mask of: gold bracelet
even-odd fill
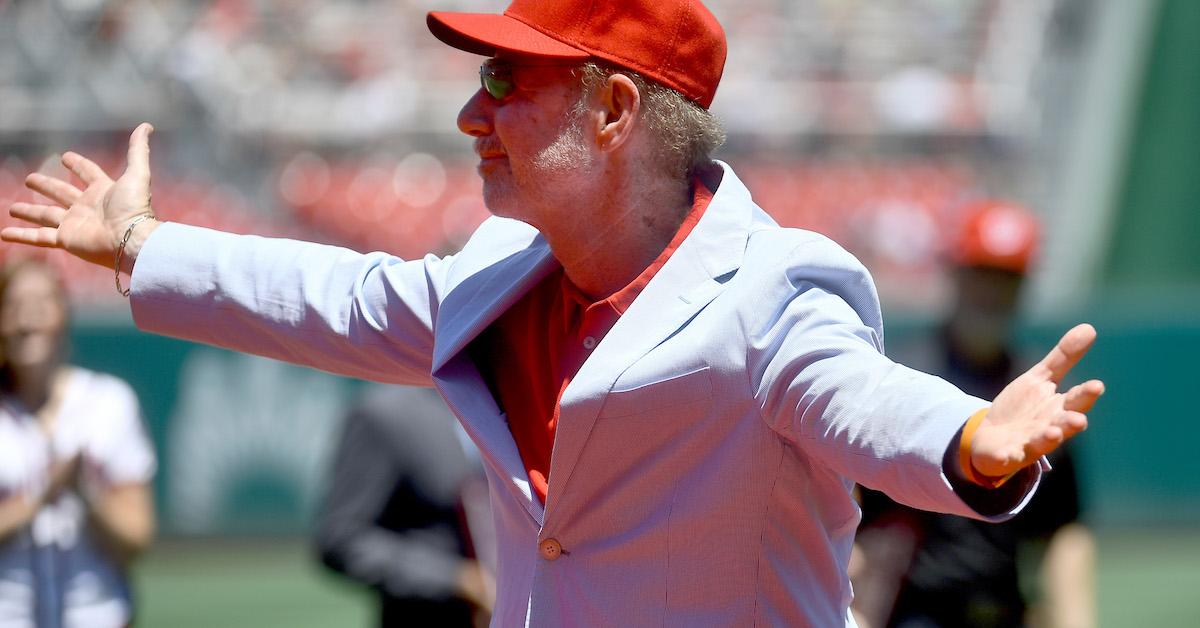
[[[148,219],[156,219],[156,216],[151,212],[146,212],[139,215],[132,220],[128,226],[119,245],[116,255],[114,265],[116,289],[121,296],[129,297],[131,290],[122,287],[120,279],[121,264],[126,246],[131,237],[135,227],[142,222]]]

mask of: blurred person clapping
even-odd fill
[[[0,275],[0,592],[0,627],[73,627],[104,628],[130,625],[134,611],[126,571],[129,561],[150,544],[155,526],[150,483],[156,468],[155,456],[140,421],[137,399],[127,384],[115,378],[63,363],[68,310],[63,287],[50,266],[26,260],[9,266]]]

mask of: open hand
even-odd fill
[[[1087,427],[1088,421],[1086,414],[1105,390],[1100,380],[1090,380],[1059,394],[1057,387],[1070,370],[1089,350],[1096,337],[1096,331],[1091,325],[1081,324],[1068,331],[1044,359],[1007,385],[997,397],[971,442],[971,462],[977,472],[990,477],[1003,477],[1035,462]]]
[[[0,230],[0,240],[42,247],[62,248],[86,261],[109,267],[113,266],[117,249],[126,229],[135,217],[151,211],[150,198],[149,137],[154,127],[144,122],[134,130],[130,138],[126,171],[114,182],[97,164],[77,153],[67,152],[62,157],[62,164],[80,178],[86,186],[81,190],[69,182],[38,173],[30,174],[26,179],[26,186],[49,200],[52,204],[14,202],[9,210],[12,216],[36,224],[40,227],[11,227]]]

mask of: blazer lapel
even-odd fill
[[[559,266],[544,239],[539,234],[529,246],[472,275],[451,290],[441,305],[441,312],[434,335],[433,367],[435,371],[464,349],[470,342],[553,270]]]
[[[608,392],[625,370],[684,326],[724,289],[724,283],[740,266],[747,239],[753,206],[747,191],[726,166],[723,180],[700,222],[598,345],[573,379],[563,395],[552,457],[547,511],[552,513],[557,494],[564,491]]]
[[[490,464],[500,477],[508,479],[507,488],[525,508],[536,523],[541,526],[544,509],[540,501],[533,496],[526,471],[504,417],[472,359],[464,350],[468,344],[533,287],[559,265],[540,236],[529,246],[470,276],[448,294],[442,304],[435,334],[432,370],[433,382],[453,412],[458,416],[466,431],[479,448],[485,463]]]

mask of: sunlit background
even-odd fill
[[[762,206],[783,224],[821,230],[857,254],[874,273],[884,300],[891,352],[899,358],[930,329],[946,306],[944,258],[959,212],[970,200],[996,196],[1025,204],[1044,220],[1045,236],[1018,337],[1032,358],[1075,320],[1094,321],[1102,337],[1081,371],[1107,380],[1109,390],[1080,443],[1087,520],[1100,533],[1100,605],[1102,626],[1190,626],[1200,614],[1200,473],[1196,472],[1195,356],[1200,350],[1200,1],[1189,0],[708,0],[729,34],[730,56],[714,108],[731,135],[718,157],[732,163]],[[20,181],[28,171],[59,171],[56,151],[75,149],[119,170],[129,131],[141,120],[153,121],[154,206],[163,218],[245,233],[297,237],[408,256],[455,250],[485,216],[469,143],[455,128],[455,115],[477,86],[477,58],[441,45],[425,30],[424,13],[430,9],[501,11],[502,0],[0,0],[0,206],[25,197]],[[366,626],[370,600],[320,571],[305,538],[342,413],[359,383],[277,363],[136,333],[108,272],[56,256],[75,302],[74,361],[127,378],[137,390],[162,463],[156,485],[163,539],[136,572],[144,626]]]

